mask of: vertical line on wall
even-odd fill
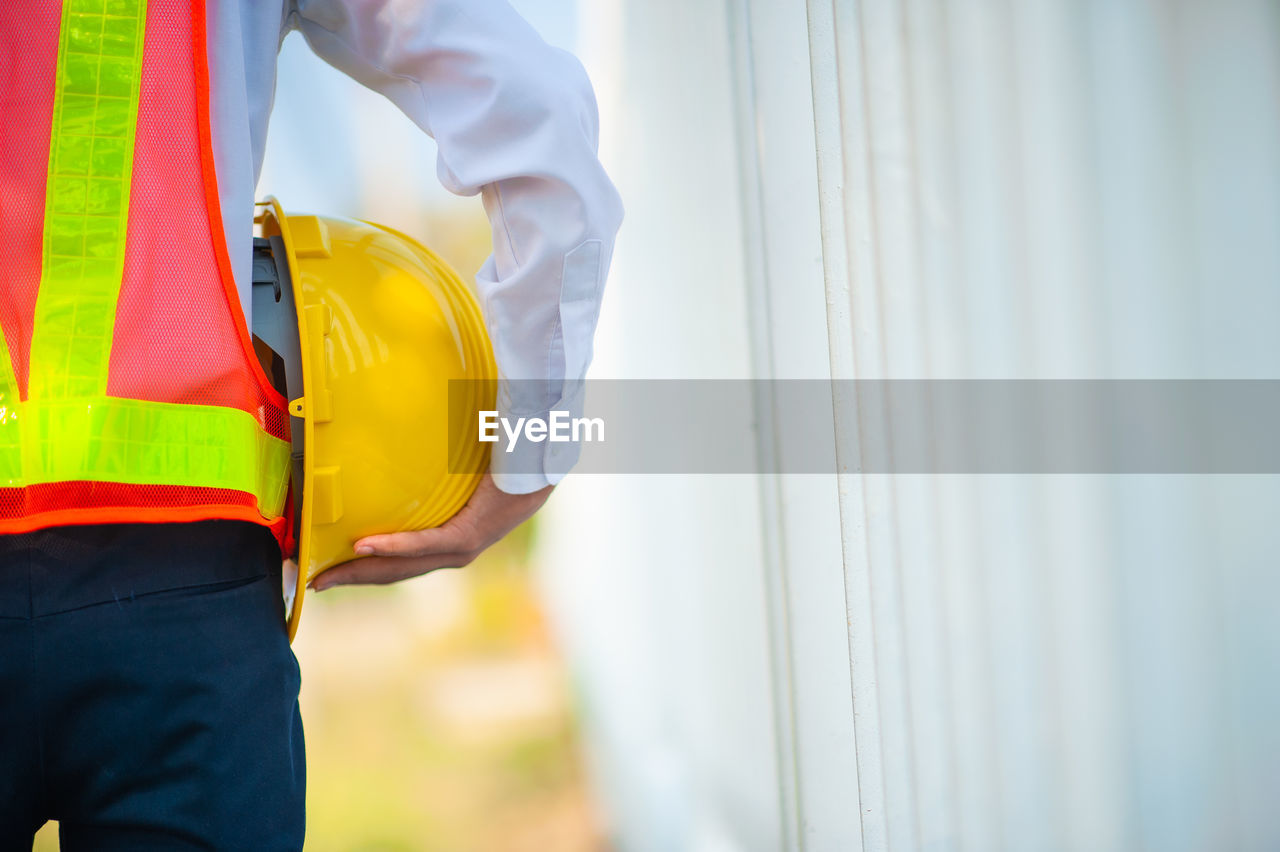
[[[766,588],[776,757],[778,764],[778,792],[781,820],[781,849],[797,852],[804,849],[803,834],[802,778],[798,767],[794,679],[785,539],[778,475],[764,475],[760,489],[762,546]],[[752,374],[755,379],[773,378],[773,340],[768,308],[767,252],[765,213],[759,174],[761,163],[756,134],[755,83],[751,55],[751,26],[747,0],[726,0],[735,95],[734,116],[738,153],[745,272],[752,356]],[[767,381],[756,381],[753,405],[757,431],[757,455],[761,471],[778,471],[779,450],[775,416],[777,402]]]
[[[998,828],[1002,806],[995,766],[990,638],[988,626],[990,619],[986,571],[980,559],[977,484],[972,477],[947,477],[942,489],[947,512],[945,516],[950,563],[945,578],[951,628],[950,691],[952,698],[952,733],[957,765],[957,808],[958,849],[980,852],[1001,848]],[[957,25],[946,2],[937,2],[938,50],[943,58],[938,96],[946,142],[939,167],[946,177],[946,201],[953,231],[950,286],[945,291],[951,316],[940,325],[953,331],[949,354],[954,378],[974,378],[969,330],[974,327],[973,304],[966,282],[972,249],[963,194],[965,167],[959,146],[961,108],[957,80],[962,73],[963,59]],[[947,451],[963,457],[967,449],[963,438],[943,437]]]
[[[885,810],[874,638],[870,597],[869,556],[865,533],[868,521],[861,469],[859,409],[850,381],[858,376],[851,294],[851,271],[855,262],[848,236],[853,225],[846,221],[846,200],[853,195],[865,199],[865,185],[852,186],[843,143],[847,128],[836,32],[836,2],[832,0],[808,0],[807,4],[824,272],[827,294],[828,333],[833,383],[841,525],[852,688],[851,699],[856,743],[859,810],[863,849],[869,852],[888,849]]]
[[[922,534],[902,540],[900,531],[898,547],[904,558],[913,557],[913,570],[903,581],[915,580],[914,593],[928,629],[921,631],[916,644],[923,656],[912,671],[920,688],[913,690],[914,723],[914,786],[917,842],[925,849],[957,844],[956,746],[950,722],[952,711],[948,650],[950,621],[943,593],[948,554],[945,546],[939,476],[907,477],[904,484],[914,498],[916,527]],[[899,0],[896,26],[899,36],[903,90],[902,117],[909,179],[905,241],[910,241],[909,258],[913,275],[910,337],[917,359],[909,371],[912,379],[938,380],[937,348],[931,335],[933,306],[929,297],[930,251],[926,227],[925,181],[929,178],[922,149],[926,144],[929,114],[922,115],[921,90],[928,87],[927,74],[936,67],[927,42],[928,31],[920,32],[919,2]],[[926,425],[930,463],[937,462],[938,424],[930,408]]]
[[[869,255],[864,275],[851,283],[852,311],[867,314],[866,325],[873,333],[859,360],[859,379],[890,380],[903,377],[896,357],[914,341],[900,341],[890,315],[898,288],[911,286],[912,281],[885,281],[891,271],[905,273],[897,252],[895,204],[901,197],[890,176],[900,152],[895,146],[892,101],[897,95],[903,72],[892,53],[892,22],[883,27],[897,3],[859,3],[842,6],[837,15],[837,52],[841,59],[841,81],[855,74],[859,105],[848,112],[861,115],[861,136],[845,135],[845,145],[861,143],[861,150],[846,161],[865,170],[866,201],[864,211],[874,252]],[[866,529],[868,547],[874,627],[887,838],[890,848],[911,849],[919,847],[917,778],[915,754],[916,730],[912,699],[912,660],[907,628],[908,603],[901,543],[902,525],[899,476],[875,475],[863,477],[866,505],[872,509]],[[894,430],[881,427],[866,433],[883,435],[883,445],[870,453],[893,459]],[[895,390],[888,383],[884,401],[892,409]],[[852,95],[853,85],[843,91]]]

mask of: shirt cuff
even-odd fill
[[[514,494],[530,493],[560,482],[579,459],[581,452],[581,437],[575,439],[572,426],[574,420],[582,417],[584,394],[581,390],[572,397],[564,399],[547,409],[534,413],[516,413],[500,409],[496,440],[491,445],[490,472],[497,487],[505,493]]]

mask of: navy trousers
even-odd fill
[[[33,833],[48,819],[58,820],[63,850],[300,850],[303,842],[305,769],[299,702],[299,671],[283,624],[279,550],[267,530],[244,522],[214,522],[67,527],[0,537],[0,850],[31,850]]]

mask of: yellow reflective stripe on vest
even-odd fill
[[[0,428],[12,416],[16,414],[17,408],[20,404],[20,396],[5,336],[0,328]],[[0,453],[6,452],[3,434],[0,434]]]
[[[0,487],[16,487],[68,481],[92,481],[230,489],[254,494],[264,515],[277,516],[282,513],[288,482],[279,472],[289,469],[290,444],[264,432],[253,415],[232,407],[163,403],[104,396],[93,399],[27,401],[0,419]]]
[[[0,334],[0,488],[74,481],[87,481],[236,490],[254,495],[264,517],[281,516],[288,486],[290,444],[266,433],[255,415],[234,407],[169,403],[106,396],[116,308],[123,274],[147,5],[146,0],[64,0],[58,55],[50,145],[41,280],[34,313],[27,401],[20,401],[9,354]]]
[[[0,371],[0,471],[9,469],[15,461],[21,459],[22,444],[19,429],[22,405],[6,340],[0,331],[0,357],[3,361],[3,367]]]
[[[142,67],[146,10],[146,0],[64,0],[55,85],[45,216],[42,276],[35,309],[28,391],[29,399],[69,398],[105,394],[117,299],[123,273],[135,134]]]

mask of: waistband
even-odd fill
[[[118,524],[56,527],[18,534],[0,535],[0,618],[28,618],[50,615],[100,603],[193,586],[279,575],[281,558],[278,546],[268,528],[241,521],[202,521],[188,523]]]

